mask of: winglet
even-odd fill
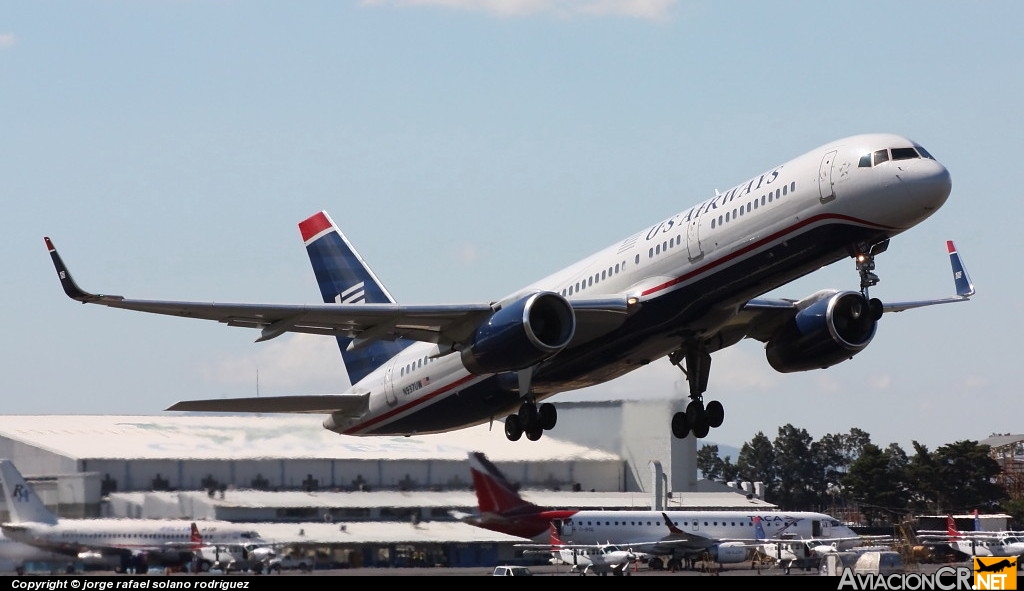
[[[58,277],[65,292],[69,297],[78,301],[85,303],[104,298],[124,299],[119,296],[103,296],[90,293],[83,290],[76,284],[62,259],[58,253],[53,243],[49,237],[44,237],[44,240],[56,270]]]
[[[664,524],[669,530],[670,534],[681,534],[682,532],[672,521],[666,513],[662,511],[662,515],[664,520]]]
[[[947,240],[946,245],[949,255],[956,292],[956,295],[944,298],[916,301],[884,303],[882,307],[883,312],[900,312],[906,310],[939,304],[969,301],[976,291],[953,241]]]
[[[953,241],[948,239],[947,244],[947,248],[950,258],[957,296],[964,299],[967,299],[975,294],[975,289],[965,268]]]

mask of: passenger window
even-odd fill
[[[876,166],[889,160],[888,154],[888,150],[883,149],[875,152],[873,158],[875,167]]]

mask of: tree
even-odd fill
[[[969,512],[980,507],[990,509],[999,505],[1006,497],[1005,490],[996,483],[995,478],[1001,473],[1001,468],[996,460],[990,456],[990,446],[980,444],[976,441],[963,440],[937,448],[932,457],[939,478],[944,483],[939,497],[940,507],[946,512]]]
[[[722,466],[723,462],[718,454],[719,450],[717,445],[709,445],[705,444],[697,451],[696,458],[697,467],[705,479],[714,480],[720,480],[722,477]]]
[[[826,495],[826,488],[821,469],[817,464],[812,448],[813,439],[806,430],[788,424],[779,428],[778,435],[774,441],[775,461],[778,478],[776,493],[777,504],[785,508],[804,508],[819,507]]]
[[[738,455],[737,464],[738,478],[747,481],[763,483],[770,496],[777,483],[777,470],[774,458],[775,454],[771,442],[762,432],[758,432],[751,440],[743,445]]]
[[[705,479],[729,482],[734,482],[737,478],[738,467],[732,464],[729,455],[722,459],[719,455],[719,449],[717,445],[709,445],[705,444],[697,452],[696,460],[698,468]]]
[[[869,525],[893,521],[892,516],[903,512],[908,504],[905,484],[905,474],[899,455],[905,457],[898,445],[893,444],[884,451],[875,445],[868,443],[862,448],[858,458],[851,463],[848,473],[843,478],[843,484],[846,496],[860,505],[861,511]]]

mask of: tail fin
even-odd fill
[[[325,303],[353,304],[366,303],[396,303],[391,295],[372,272],[359,254],[326,213],[322,211],[299,223],[299,230],[307,251]],[[355,384],[410,344],[409,340],[380,341],[352,350],[347,349],[353,339],[339,335],[337,339],[351,384]]]
[[[194,550],[202,546],[203,542],[202,534],[200,532],[195,522],[191,522],[191,529],[190,542]]]
[[[679,529],[672,521],[666,512],[662,512],[663,521],[664,525],[669,529],[670,535],[680,535],[684,533]]]
[[[56,525],[58,521],[57,517],[46,507],[33,489],[25,482],[23,477],[11,461],[6,459],[0,459],[0,486],[3,490],[3,496],[10,514],[10,521],[16,523],[35,522]]]
[[[473,483],[477,498],[479,512],[483,514],[488,513],[503,514],[518,513],[525,509],[541,511],[540,507],[523,499],[519,494],[515,486],[480,452],[469,452],[469,461]]]
[[[755,535],[755,539],[760,540],[765,540],[767,536],[766,535],[763,527],[761,518],[758,516],[754,516]]]
[[[549,542],[552,547],[555,547],[563,545],[563,543],[558,533],[556,525],[552,522],[550,525],[550,538]]]
[[[947,534],[952,538],[959,538],[961,534],[958,530],[953,516],[950,513],[947,517]]]

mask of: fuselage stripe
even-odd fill
[[[792,234],[805,227],[818,222],[831,219],[849,222],[859,225],[880,229],[891,230],[895,228],[840,214],[822,214],[808,218],[796,224],[743,247],[725,256],[706,265],[697,268],[683,275],[671,280],[644,290],[641,294],[644,297],[651,295],[669,288],[728,263],[752,251]]]

